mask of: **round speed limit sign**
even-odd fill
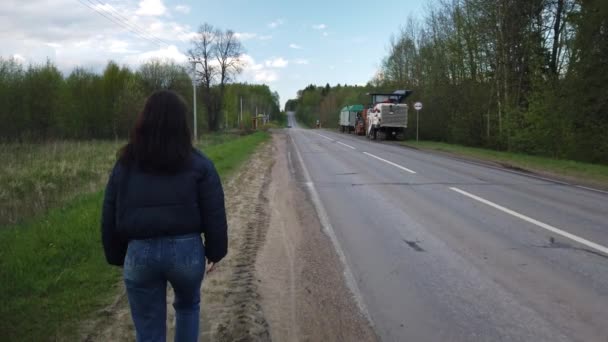
[[[423,104],[420,102],[416,102],[414,105],[414,109],[418,111],[422,109],[423,108]]]

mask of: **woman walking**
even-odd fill
[[[133,321],[136,329],[137,341],[166,341],[166,286],[169,281],[175,293],[176,328],[175,342],[197,341],[199,332],[200,290],[206,267],[208,272],[227,254],[227,226],[222,185],[212,162],[200,152],[193,147],[187,121],[187,108],[180,96],[171,91],[159,91],[149,97],[136,123],[127,145],[119,151],[118,160],[111,174],[106,188],[102,216],[102,241],[107,261],[113,265],[124,266],[124,278]]]

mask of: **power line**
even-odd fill
[[[100,0],[95,0],[98,4],[103,6],[99,8],[113,17],[127,25],[132,28],[139,33],[148,37],[162,44],[169,46],[171,44],[164,40],[145,31],[147,30],[139,26],[123,15],[110,4],[108,3],[104,3]],[[89,3],[96,5],[92,0],[88,0]]]
[[[165,45],[169,46],[170,45],[161,41],[157,41],[142,34],[130,28],[121,21],[114,18],[114,17],[106,15],[106,12],[99,11],[97,8],[93,7],[83,0],[77,0],[83,5],[94,11],[108,20],[126,29],[132,33],[143,39],[160,47],[164,47],[162,46]]]

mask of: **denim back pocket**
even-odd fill
[[[151,245],[151,241],[147,240],[131,240],[128,245],[128,247],[125,259],[125,266],[134,267],[139,267],[147,265],[149,257]]]
[[[172,239],[174,250],[174,266],[178,268],[182,267],[186,268],[198,265],[204,265],[205,260],[204,253],[204,249],[201,236],[197,234],[196,236],[180,237]]]

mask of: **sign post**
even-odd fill
[[[423,108],[423,104],[420,102],[416,102],[414,105],[414,109],[415,109],[417,113],[416,128],[416,140],[418,143],[419,137],[419,111]]]

